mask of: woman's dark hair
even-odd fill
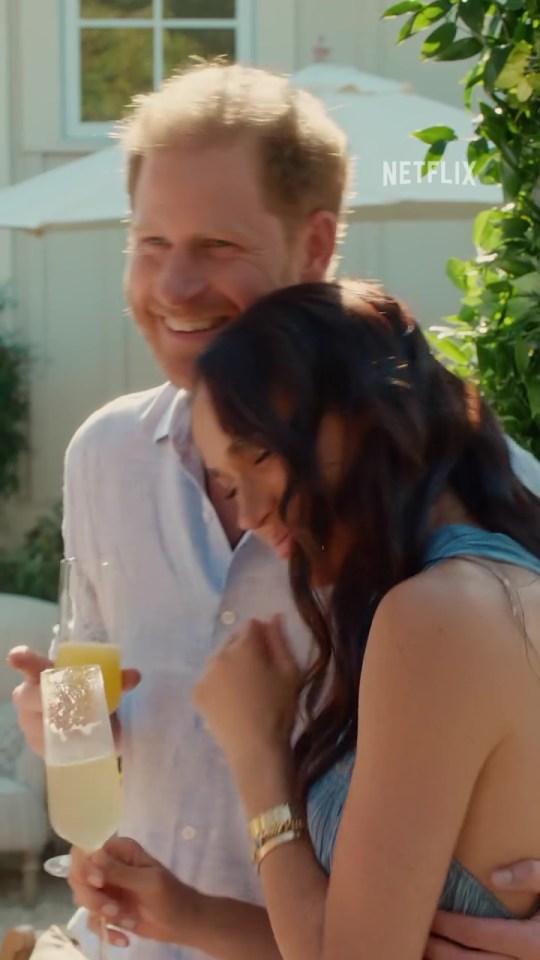
[[[506,441],[498,423],[476,388],[451,374],[435,359],[421,330],[403,306],[372,284],[347,282],[339,284],[304,284],[278,291],[256,302],[207,349],[197,365],[224,431],[277,453],[287,463],[289,482],[281,507],[284,518],[292,495],[298,498],[304,528],[323,550],[336,520],[346,527],[351,543],[326,606],[311,585],[311,548],[299,538],[290,561],[291,586],[300,612],[315,638],[318,656],[306,679],[305,698],[309,722],[296,747],[302,791],[356,743],[359,678],[369,631],[377,605],[393,586],[420,571],[429,528],[430,510],[443,492],[452,491],[473,520],[486,529],[505,533],[540,558],[540,500],[524,488],[513,472]],[[336,490],[329,493],[321,479],[317,458],[317,440],[323,416],[331,411],[345,420],[348,439],[343,475]]]

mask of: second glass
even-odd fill
[[[72,666],[98,665],[102,672],[109,713],[114,713],[119,707],[122,689],[121,666],[121,655],[119,646],[109,643],[104,631],[92,622],[91,616],[85,617],[85,587],[79,574],[76,559],[67,557],[61,561],[60,568],[59,599],[59,622],[50,650],[50,657],[57,669]],[[102,575],[106,575],[108,564],[104,563],[101,568]]]

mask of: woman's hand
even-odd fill
[[[109,942],[118,946],[128,946],[130,932],[143,938],[172,943],[189,943],[192,930],[196,928],[200,894],[180,881],[133,840],[113,837],[99,852],[88,856],[78,849],[72,849],[72,867],[69,880],[75,903],[89,910],[89,927],[100,936],[102,932],[102,920],[121,930],[107,930]]]
[[[237,633],[209,660],[204,674],[194,691],[194,700],[212,734],[224,751],[234,770],[238,762],[247,763],[260,757],[261,751],[290,752],[290,740],[295,720],[302,673],[291,652],[283,632],[279,617],[274,617],[268,624],[253,620]]]

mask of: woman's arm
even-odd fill
[[[404,584],[387,596],[373,624],[361,682],[357,760],[339,834],[326,898],[326,878],[316,863],[310,845],[301,841],[281,846],[262,862],[261,875],[274,935],[285,960],[421,960],[442,887],[480,770],[504,735],[504,708],[500,705],[506,683],[502,658],[490,647],[493,623],[483,599],[457,593],[437,574]],[[234,772],[250,817],[290,796],[292,784],[287,775],[287,759],[283,752],[260,747],[260,751],[235,762]]]
[[[335,853],[326,911],[323,959],[352,960],[361,957],[383,960],[420,960],[446,876],[481,770],[508,730],[508,678],[506,658],[494,635],[501,630],[493,609],[493,591],[467,587],[467,565],[456,564],[401,585],[383,602],[374,622],[366,656],[360,691],[358,754]]]

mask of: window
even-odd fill
[[[189,57],[213,58],[222,55],[245,62],[251,61],[252,34],[251,11],[253,0],[64,0],[66,13],[65,59],[66,75],[65,80],[66,132],[69,137],[104,136],[122,114],[126,105],[134,94],[157,88],[164,77],[187,62]]]

